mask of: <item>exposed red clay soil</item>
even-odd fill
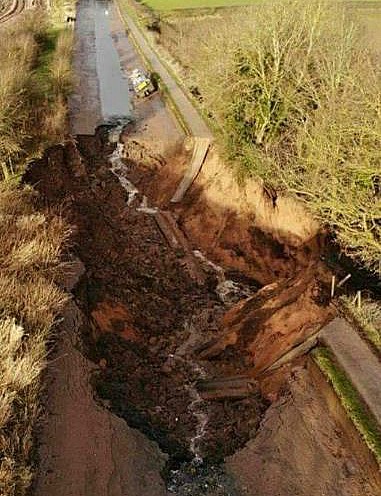
[[[70,160],[75,166],[74,171],[60,171],[49,176],[50,185],[41,184],[37,187],[47,196],[56,190],[59,201],[65,198],[73,222],[80,232],[79,255],[88,265],[92,321],[104,332],[115,331],[133,340],[147,327],[156,335],[161,334],[163,326],[167,329],[170,321],[165,302],[156,292],[173,293],[175,314],[184,310],[177,301],[183,297],[190,302],[198,297],[198,282],[185,275],[183,268],[186,261],[183,254],[176,253],[167,246],[153,218],[126,207],[126,193],[109,174],[107,165],[99,158],[102,148],[93,149],[95,140],[82,138],[80,146],[85,148],[88,159],[87,172],[78,155],[63,159],[65,168]],[[221,320],[214,316],[210,343],[203,343],[201,358],[210,358],[228,350],[228,354],[234,354],[239,364],[246,355],[244,370],[253,375],[266,369],[293,347],[301,343],[334,316],[334,310],[329,304],[329,276],[320,261],[321,237],[317,235],[306,243],[297,245],[282,243],[250,225],[250,216],[227,215],[220,207],[217,219],[217,206],[208,204],[195,184],[187,199],[188,205],[175,208],[179,224],[186,218],[188,223],[183,226],[191,246],[197,249],[196,240],[209,247],[208,255],[213,254],[231,274],[253,277],[266,285],[254,296],[237,304]],[[134,184],[150,192],[152,187],[146,187],[149,178],[155,185],[155,190],[160,192],[159,182],[163,168],[169,169],[162,159],[155,161],[149,156],[149,163],[153,165],[149,175],[143,161],[133,162],[130,177]],[[187,228],[192,220],[198,223],[205,221],[194,238],[190,237]],[[215,283],[211,277],[201,279],[202,292],[209,294]],[[156,294],[148,301],[135,293],[140,287],[143,292],[146,285]],[[192,210],[192,200],[199,208],[203,204],[203,214]],[[223,226],[216,237],[214,227],[217,221]],[[105,305],[108,300],[114,300],[112,313]],[[124,264],[125,257],[133,261],[133,268],[129,262],[127,273]],[[139,277],[132,288],[132,273]],[[120,277],[128,273],[129,285]],[[124,293],[128,294],[127,302],[120,297]],[[166,255],[162,261],[158,248]],[[156,331],[154,323],[157,319],[160,323]],[[51,164],[55,160],[53,151],[50,158]],[[64,155],[71,147],[59,151]],[[195,312],[189,304],[189,315]],[[131,148],[136,157],[136,144]],[[124,318],[128,324],[120,323]],[[131,155],[127,162],[131,164]]]
[[[33,491],[33,496],[166,496],[165,486],[160,474],[165,465],[166,460],[156,444],[146,439],[143,434],[127,426],[125,422],[94,401],[94,394],[90,379],[95,366],[81,354],[80,324],[83,316],[72,300],[65,308],[62,323],[58,326],[56,348],[45,377],[46,389],[46,396],[43,401],[44,413],[43,421],[40,426],[38,444],[39,463]]]
[[[230,179],[226,184],[221,183],[222,179],[212,174],[214,163],[206,164],[204,176],[209,174],[210,178],[198,178],[180,206],[171,204],[170,200],[185,169],[190,154],[185,151],[176,158],[171,157],[165,161],[152,161],[151,156],[145,160],[144,153],[135,161],[131,171],[131,179],[139,188],[165,208],[170,209],[177,218],[179,225],[195,248],[201,248],[210,259],[222,265],[228,273],[243,275],[251,278],[265,286],[253,297],[239,303],[226,314],[211,342],[203,348],[200,356],[204,358],[214,357],[228,348],[231,359],[232,348],[237,363],[245,356],[247,372],[256,375],[270,366],[287,352],[314,333],[335,315],[335,309],[329,305],[330,274],[321,261],[320,257],[324,249],[324,235],[306,221],[305,231],[311,233],[302,238],[303,230],[294,225],[300,212],[291,212],[287,215],[276,210],[290,208],[288,204],[278,206],[276,195],[266,190],[262,193],[264,201],[258,203],[262,218],[267,218],[269,222],[277,223],[276,217],[286,216],[290,226],[288,233],[279,230],[272,235],[256,226],[255,214],[248,211],[246,203],[239,199],[239,191],[235,190],[231,193],[241,211],[232,209],[228,188]],[[221,191],[225,192],[226,206],[220,204]],[[126,132],[124,139],[129,149],[129,138]],[[133,149],[140,146],[135,143]]]
[[[132,325],[132,317],[126,307],[120,303],[111,301],[104,301],[99,303],[91,313],[91,316],[94,322],[94,330],[96,333],[99,328],[103,332],[115,333],[128,341],[138,341],[139,339],[136,331]]]
[[[137,210],[142,198],[139,194],[133,206],[127,206],[128,195],[115,176],[110,173],[107,157],[112,151],[101,129],[96,137],[79,137],[80,156],[72,144],[53,149],[46,158],[35,164],[25,178],[28,182],[33,183],[50,204],[64,204],[64,210],[70,222],[76,226],[75,251],[86,267],[86,275],[77,291],[77,300],[84,314],[90,318],[81,327],[89,347],[89,357],[102,367],[94,379],[99,396],[108,402],[113,411],[157,442],[176,459],[188,459],[190,439],[195,435],[196,419],[189,407],[192,400],[187,386],[198,379],[198,370],[189,362],[194,344],[184,351],[184,359],[175,356],[179,347],[188,339],[193,327],[205,338],[212,335],[226,308],[217,297],[214,289],[217,283],[215,275],[206,272],[202,280],[195,279],[187,268],[187,254],[182,250],[175,250],[169,246],[154,217]],[[218,402],[208,405],[211,420],[202,450],[209,459],[219,460],[245,443],[254,432],[266,405],[255,388],[248,397],[237,401]],[[220,365],[204,361],[205,372],[212,377],[220,372]],[[235,375],[244,371],[240,363],[233,366]]]
[[[252,364],[251,374],[257,375],[272,365],[288,351],[314,333],[335,315],[335,308],[329,304],[328,289],[323,287],[317,276],[316,266],[293,278],[280,281],[263,287],[253,296],[240,302],[225,314],[221,326],[221,336],[216,338],[205,347],[201,354],[204,358],[215,356],[224,351],[227,346],[233,347],[236,355],[248,355],[248,363]]]
[[[191,459],[190,442],[197,432],[197,418],[189,407],[194,400],[189,389],[200,380],[200,367],[207,379],[240,378],[246,374],[257,374],[331,318],[333,311],[329,304],[327,278],[320,264],[317,237],[308,245],[291,246],[254,231],[246,230],[250,220],[238,217],[215,241],[226,261],[233,251],[242,250],[236,257],[242,261],[243,275],[238,272],[240,265],[228,265],[228,275],[249,280],[255,272],[266,285],[252,296],[229,308],[216,297],[217,275],[207,270],[202,278],[193,277],[186,262],[190,252],[170,246],[155,217],[137,209],[143,198],[139,193],[132,204],[128,206],[128,195],[115,176],[110,173],[107,157],[113,149],[107,144],[105,131],[100,129],[95,137],[78,137],[79,154],[73,143],[53,149],[26,174],[25,180],[36,185],[45,202],[63,209],[69,220],[76,228],[74,251],[84,263],[86,272],[75,294],[83,315],[81,330],[86,343],[88,358],[100,365],[92,379],[98,395],[111,410],[159,444],[170,455],[172,463]],[[243,494],[263,496],[360,495],[375,496],[380,486],[378,477],[362,451],[360,462],[351,455],[351,439],[357,435],[341,422],[343,414],[327,416],[327,407],[314,380],[304,369],[305,359],[301,358],[260,379],[262,391],[273,403],[269,409],[254,379],[250,392],[243,398],[228,398],[215,391],[215,397],[223,400],[204,400],[202,407],[208,415],[207,428],[200,442],[199,449],[209,462],[219,462],[229,455],[228,467]],[[191,473],[176,494],[223,496],[233,494],[217,484],[204,492],[185,492]],[[139,186],[145,186],[144,167],[134,163],[129,178]],[[235,231],[243,229],[244,242],[241,249],[238,234],[232,245],[229,235]],[[210,242],[208,225],[196,235]],[[185,228],[189,246],[199,247]],[[155,187],[143,187],[145,192],[158,187],[156,176],[151,174]],[[271,271],[270,253],[274,253],[276,270]],[[219,210],[217,221],[225,225],[223,210]],[[204,197],[205,217],[211,209]],[[175,208],[179,220],[185,214]],[[164,166],[158,162],[155,167],[160,171]],[[202,191],[196,203],[201,206]],[[191,340],[195,328],[197,339]]]
[[[275,193],[260,185],[251,186],[252,190],[240,189],[232,173],[219,163],[218,154],[210,152],[202,171],[180,204],[171,204],[171,199],[185,171],[190,158],[189,149],[163,160],[152,160],[152,154],[138,154],[139,144],[132,140],[132,145],[135,150],[133,159],[134,167],[131,172],[131,180],[154,202],[175,212],[179,224],[196,247],[203,250],[210,258],[227,269],[238,271],[264,285],[282,278],[292,277],[297,272],[302,270],[318,260],[324,248],[324,237],[312,219],[303,220],[299,218],[301,212],[296,207],[294,212],[288,209],[295,207],[293,204],[277,198]],[[131,147],[128,131],[123,137],[127,150]],[[277,224],[284,216],[286,225],[282,229]],[[267,230],[263,227],[265,218],[268,222]],[[185,146],[191,149],[191,141]],[[258,207],[250,209],[250,204],[254,205]],[[225,172],[227,177],[224,183]],[[294,225],[300,223],[301,227]]]

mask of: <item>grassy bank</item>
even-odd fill
[[[72,42],[72,31],[50,23],[44,12],[34,12],[24,13],[18,22],[12,23],[1,31],[2,42],[0,46],[0,162],[2,178],[7,180],[14,174],[22,171],[25,164],[29,159],[40,154],[46,147],[63,139],[66,119],[66,107],[65,100],[71,85],[70,57]]]
[[[381,252],[381,203],[380,182],[381,152],[380,103],[381,77],[378,63],[365,45],[362,31],[345,8],[331,2],[316,0],[307,3],[296,0],[289,2],[281,0],[233,10],[215,12],[211,15],[166,16],[156,27],[158,42],[168,50],[183,68],[181,76],[208,116],[219,136],[224,155],[234,166],[240,181],[258,175],[276,189],[298,197],[336,238],[344,252],[376,273],[380,271],[379,261]]]
[[[161,10],[165,11],[177,9],[186,9],[205,8],[230,7],[248,5],[262,0],[147,0],[143,3],[154,10]]]
[[[70,68],[72,33],[61,28],[57,22],[52,23],[44,11],[25,13],[6,28],[1,27],[0,64],[0,220],[0,453],[0,493],[5,496],[22,496],[27,494],[33,475],[33,454],[34,428],[40,412],[41,373],[46,364],[47,344],[57,317],[66,299],[65,293],[56,284],[62,273],[61,255],[71,231],[60,217],[50,212],[37,209],[35,194],[31,188],[19,186],[18,179],[29,160],[41,154],[46,147],[63,139],[66,123],[66,97],[70,88],[71,73]]]

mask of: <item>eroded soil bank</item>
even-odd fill
[[[324,487],[327,495],[355,495],[371,465],[358,468],[343,472],[343,483],[336,485],[334,473],[342,470],[349,452],[344,449],[347,433],[334,422],[325,422],[324,404],[314,400],[316,390],[309,391],[310,379],[304,370],[304,358],[278,371],[277,375],[258,381],[249,379],[249,375],[256,376],[298,341],[331,316],[331,310],[326,295],[328,290],[307,267],[318,267],[319,254],[310,247],[293,256],[288,253],[285,244],[277,259],[288,276],[274,283],[274,275],[265,280],[233,266],[221,276],[221,269],[207,261],[189,240],[176,245],[165,226],[153,203],[129,183],[143,177],[144,167],[130,159],[117,167],[109,161],[116,148],[109,141],[109,128],[98,128],[96,136],[78,136],[77,141],[50,150],[45,157],[30,168],[25,180],[36,185],[44,202],[61,207],[76,230],[73,250],[85,265],[86,271],[75,291],[75,300],[82,313],[81,331],[86,356],[97,365],[92,381],[99,402],[157,443],[169,458],[163,474],[170,494],[213,495],[258,494],[307,495],[310,487]],[[315,474],[324,481],[323,486],[309,486],[305,479],[313,476],[313,471],[306,469],[304,454],[287,465],[287,477],[298,475],[292,487],[284,481],[283,463],[291,446],[296,454],[304,443],[303,428],[314,418],[321,426],[303,451],[312,453],[317,464],[320,450],[324,453],[324,470]],[[277,244],[267,236],[252,236],[262,251],[245,249],[239,257],[251,257],[257,267],[261,266],[260,253],[277,251]],[[246,451],[240,451],[249,440],[262,455],[251,459],[250,467],[260,478],[246,480],[244,472]],[[278,480],[266,493],[269,470],[275,452],[281,453],[276,461]],[[226,457],[233,456],[228,475],[221,464]],[[314,316],[312,325],[305,327],[310,309]],[[269,354],[266,341],[279,343]],[[298,330],[290,341],[287,337],[291,328]],[[282,429],[282,440],[274,434]],[[269,259],[258,274],[271,264]],[[314,402],[313,415],[308,408]],[[237,238],[234,250],[240,249]]]

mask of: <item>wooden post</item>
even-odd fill
[[[347,274],[337,285],[337,288],[341,287],[345,282],[351,278],[351,274]]]
[[[331,285],[331,298],[333,298],[335,293],[335,275],[332,276]]]

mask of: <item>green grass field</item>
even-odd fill
[[[261,0],[145,0],[143,3],[148,6],[155,10],[167,10],[182,9],[205,8],[210,8],[236,6],[250,5],[256,3]]]

